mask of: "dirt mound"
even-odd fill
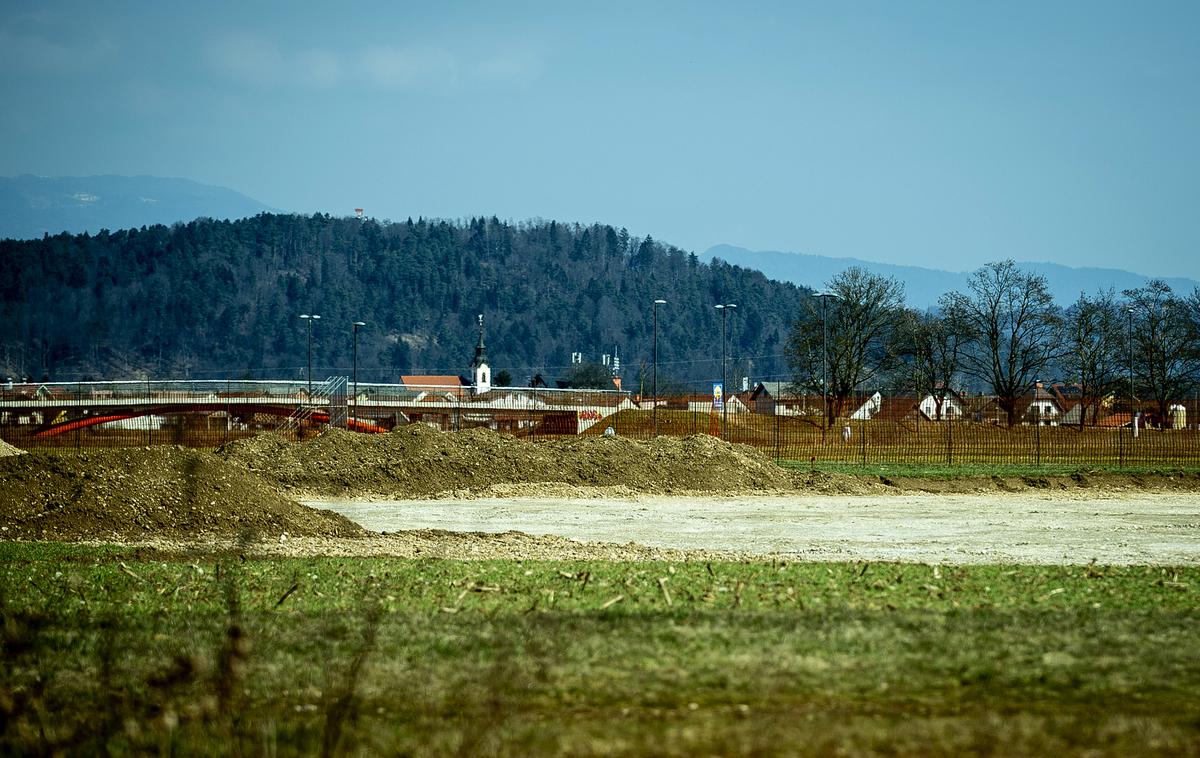
[[[170,538],[233,536],[278,540],[283,535],[359,536],[365,531],[343,517],[294,502],[248,472],[206,452],[174,447],[99,450],[80,453],[36,453],[0,459],[0,539],[138,539],[151,535]]]
[[[14,456],[26,454],[24,453],[26,452],[2,440],[0,440],[0,457]]]
[[[326,496],[371,494],[400,497],[426,497],[457,490],[480,490],[508,484],[560,483],[577,486],[623,487],[640,492],[663,494],[694,491],[724,493],[793,489],[792,478],[769,459],[749,446],[732,445],[705,435],[638,441],[622,437],[577,437],[533,443],[479,428],[456,432],[442,432],[415,423],[385,435],[365,435],[331,430],[303,444],[293,444],[267,434],[219,447],[217,454],[290,490]]]
[[[806,493],[826,495],[855,495],[884,494],[891,491],[886,483],[866,477],[816,470],[801,471],[793,469],[792,476],[795,488]]]
[[[880,477],[880,482],[890,490],[901,493],[953,494],[1034,493],[1061,496],[1088,496],[1097,492],[1112,494],[1147,492],[1200,492],[1200,473],[1192,471],[1166,470],[1155,472],[1117,472],[1082,469],[1071,474],[1036,476],[976,476],[927,478],[898,476]]]

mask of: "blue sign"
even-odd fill
[[[713,394],[713,410],[722,410],[724,405],[723,392],[723,383],[713,383],[712,396]]]

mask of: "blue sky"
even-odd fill
[[[1200,3],[759,3],[736,9],[732,3],[354,3],[333,11],[331,3],[10,3],[0,10],[0,175],[154,174],[231,187],[279,209],[349,214],[359,205],[376,218],[497,216],[609,223],[699,252],[717,243],[964,270],[1001,258],[1124,268],[1151,275],[1200,276]]]

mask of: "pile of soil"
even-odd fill
[[[26,452],[0,439],[0,457],[15,456],[24,454]]]
[[[1147,473],[1101,472],[1083,469],[1067,475],[1025,476],[989,476],[924,478],[920,477],[879,477],[886,491],[909,494],[974,494],[1019,493],[1091,496],[1098,491],[1109,494],[1154,492],[1163,493],[1200,491],[1200,473],[1168,470]]]
[[[875,478],[841,473],[829,472],[812,469],[806,471],[793,468],[792,475],[794,487],[806,494],[835,495],[860,495],[883,494],[896,491],[889,484]]]
[[[532,443],[481,428],[444,433],[415,423],[384,435],[363,435],[334,429],[298,445],[268,434],[233,442],[218,449],[217,455],[293,492],[325,496],[372,495],[391,497],[430,497],[453,491],[481,491],[501,485],[559,483],[576,486],[617,487],[652,494],[695,492],[722,493],[762,492],[794,489],[793,478],[762,453],[748,446],[730,444],[706,435],[638,441],[622,437],[576,437]]]
[[[38,453],[0,458],[0,539],[97,540],[137,540],[153,536],[183,539],[218,536],[278,540],[284,535],[358,537],[366,531],[339,515],[302,506],[245,470],[206,452],[176,447],[98,450],[79,453]]]

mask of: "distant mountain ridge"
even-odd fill
[[[202,184],[187,179],[139,176],[40,177],[29,175],[0,178],[0,238],[21,239],[39,238],[46,234],[96,232],[189,221],[202,217],[221,219],[237,219],[275,210],[267,205],[228,188]]]
[[[958,272],[809,254],[773,251],[753,251],[729,245],[721,244],[709,248],[702,258],[707,261],[719,258],[730,264],[760,271],[769,278],[820,290],[828,280],[847,268],[858,266],[879,275],[893,276],[904,284],[907,304],[922,309],[935,305],[942,294],[953,291],[964,291],[972,271]],[[1140,287],[1153,278],[1124,270],[1086,267],[1075,268],[1053,263],[1018,262],[1019,268],[1044,276],[1056,301],[1063,305],[1074,302],[1082,292],[1091,295],[1102,289],[1112,288],[1118,291]],[[1182,277],[1162,278],[1178,294],[1187,295],[1200,286],[1200,282]]]

